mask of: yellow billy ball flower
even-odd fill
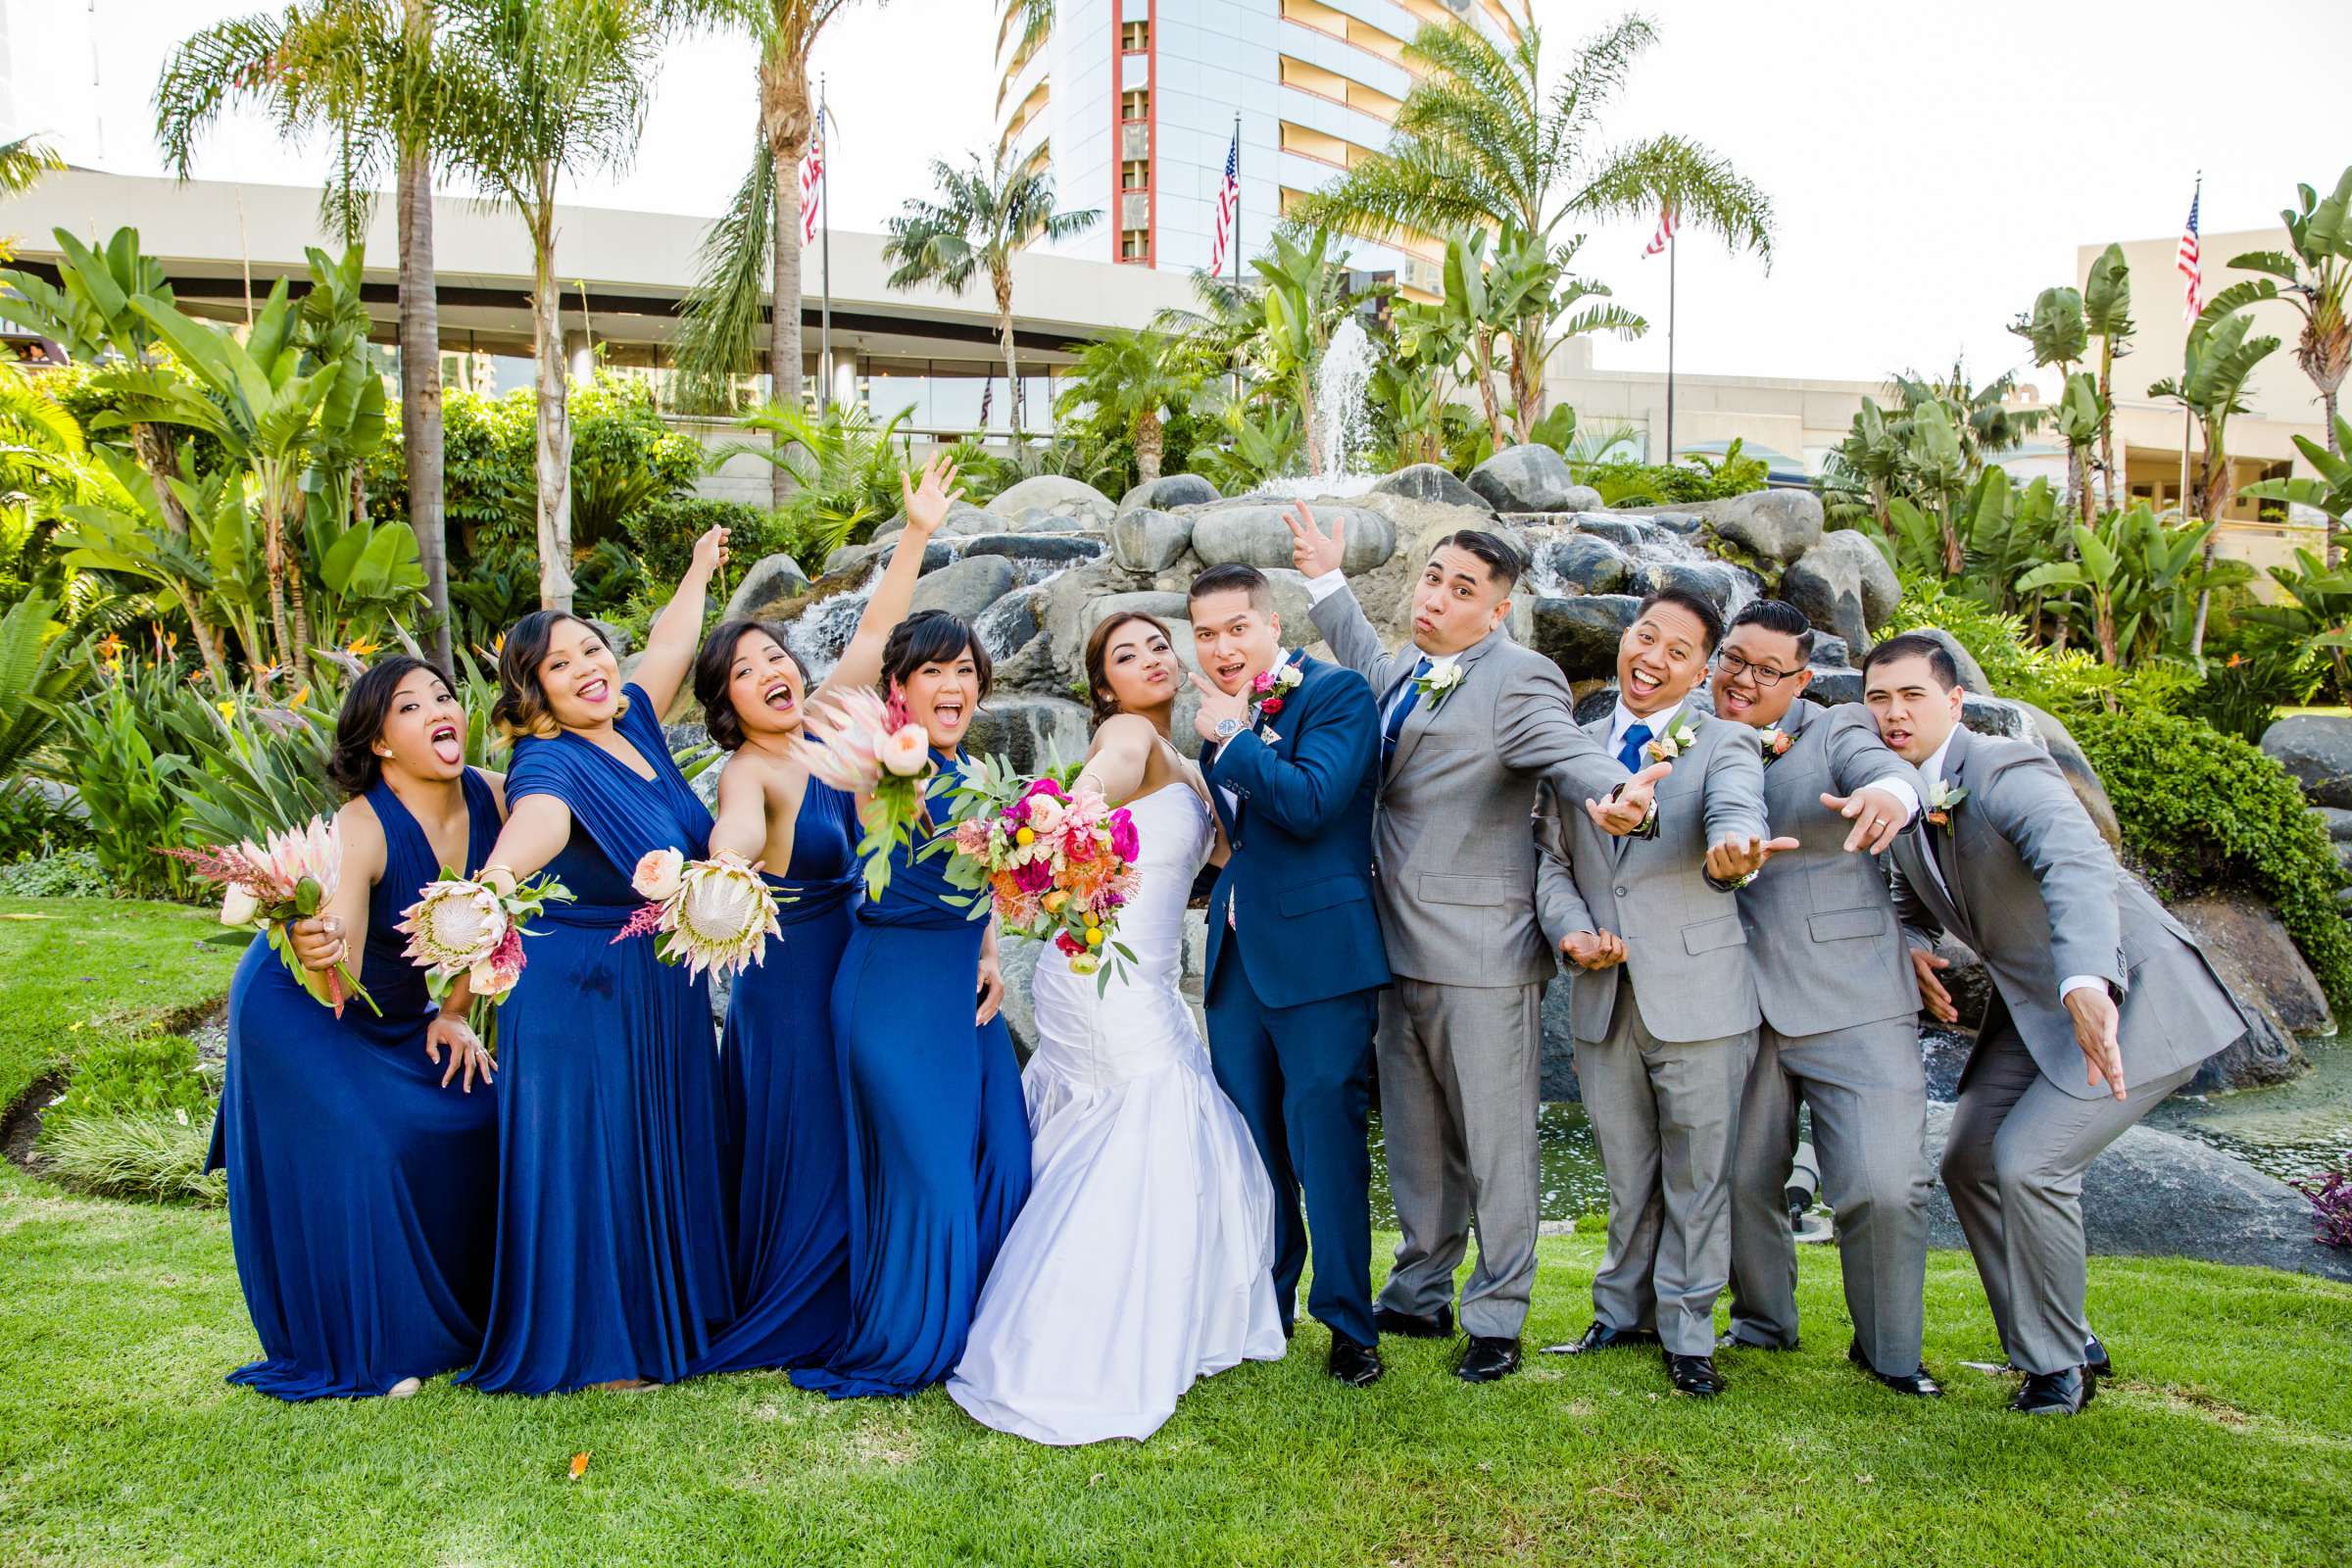
[[[1090,925],[1085,939],[1089,947],[1099,947],[1104,939],[1104,935],[1100,925]]]
[[[1033,830],[1027,827],[1022,827],[1016,830],[1015,841],[1018,846],[1027,847],[1035,841],[1035,834]]]

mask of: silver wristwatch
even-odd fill
[[[1245,726],[1240,718],[1228,717],[1219,721],[1214,727],[1214,739],[1220,745],[1228,742],[1241,732]]]

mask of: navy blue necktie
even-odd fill
[[[1404,722],[1416,705],[1421,692],[1417,682],[1426,677],[1432,662],[1425,655],[1418,662],[1413,674],[1409,677],[1402,698],[1394,704],[1383,729],[1382,744],[1382,765],[1384,773],[1392,761]]]
[[[1639,772],[1644,764],[1642,749],[1652,738],[1652,731],[1645,723],[1637,722],[1627,730],[1618,755],[1621,764],[1630,772]]]

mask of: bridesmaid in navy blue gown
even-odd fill
[[[790,755],[808,704],[808,672],[778,627],[734,618],[713,630],[696,661],[695,687],[711,739],[730,755],[720,775],[711,849],[765,863],[785,935],[733,983],[721,1048],[722,1142],[734,1227],[733,1278],[740,1316],[695,1370],[705,1372],[821,1364],[842,1343],[849,1302],[848,1191],[839,1066],[830,1020],[830,996],[863,888],[855,850],[860,835],[854,798],[811,777]],[[936,457],[918,484],[903,479],[908,521],[849,643],[813,701],[835,690],[876,684],[887,633],[908,611],[926,546],[956,498],[954,465]]]
[[[348,959],[382,1015],[354,1001],[338,1019],[303,988],[262,938],[249,947],[230,987],[226,1076],[209,1164],[226,1170],[232,1247],[241,1288],[265,1356],[228,1377],[283,1399],[414,1394],[420,1379],[469,1363],[479,1346],[490,1287],[497,1151],[494,1094],[473,1092],[474,1058],[452,1058],[466,1080],[461,1091],[426,1054],[435,1008],[394,924],[443,863],[467,869],[485,858],[501,822],[497,779],[464,765],[466,716],[440,673],[412,657],[377,662],[353,684],[339,716],[330,773],[352,797],[336,815],[343,846],[343,878],[329,906],[294,929],[295,950],[317,971]]]
[[[850,1321],[847,1340],[822,1368],[794,1371],[795,1383],[837,1398],[915,1393],[946,1376],[962,1353],[979,1290],[1029,1190],[1030,1147],[1017,1062],[999,1011],[1004,990],[992,919],[971,920],[946,878],[947,853],[920,858],[901,851],[883,897],[862,906],[831,997],[833,1029],[841,1056],[849,1164]],[[990,683],[989,658],[966,622],[942,612],[924,612],[896,627],[884,652],[884,680],[927,732],[940,775],[932,790],[931,819],[944,832],[963,735]]]
[[[692,660],[710,577],[724,557],[723,528],[698,540],[691,567],[652,631],[634,681],[623,688],[613,652],[590,623],[563,612],[528,614],[505,636],[496,717],[516,740],[507,785],[510,818],[481,876],[500,886],[548,870],[577,897],[534,920],[521,976],[499,1013],[501,1168],[496,1276],[482,1353],[463,1380],[485,1392],[551,1393],[586,1387],[632,1388],[683,1378],[733,1315],[719,1152],[717,1060],[708,981],[659,961],[652,939],[612,940],[642,901],[629,888],[638,859],[657,849],[703,857],[710,817],[668,754],[661,722]]]

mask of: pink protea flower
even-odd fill
[[[853,689],[836,693],[809,706],[804,724],[804,735],[794,742],[793,754],[818,780],[851,793],[869,793],[883,772],[879,752],[885,737],[900,726],[891,723],[884,703],[870,692]]]

